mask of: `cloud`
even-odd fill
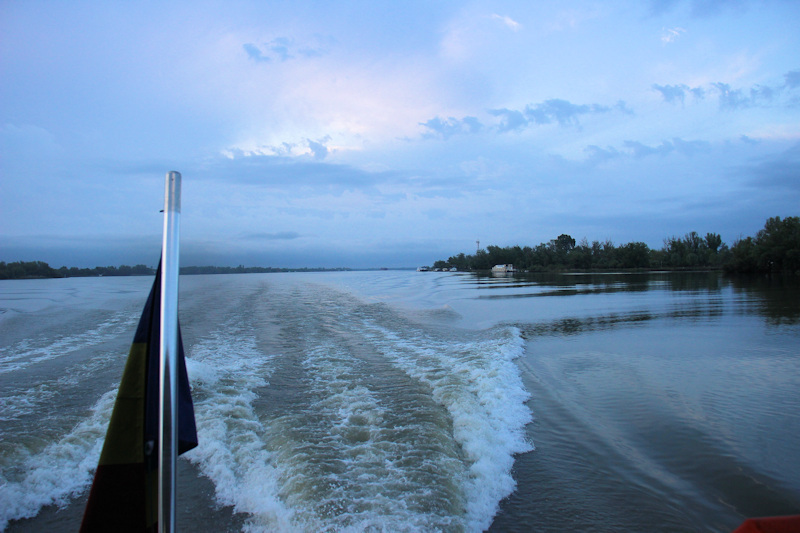
[[[500,117],[501,121],[498,127],[498,131],[504,132],[520,130],[526,127],[529,121],[520,111],[503,108],[504,109],[492,109],[488,111],[491,115]]]
[[[529,104],[522,110],[504,108],[488,109],[487,113],[499,119],[491,129],[499,133],[504,133],[523,130],[533,125],[546,125],[555,123],[565,127],[571,126],[580,127],[579,117],[586,115],[607,113],[615,110],[628,115],[635,114],[623,101],[619,101],[612,107],[599,104],[574,104],[564,99],[549,99],[537,104]],[[457,134],[473,134],[488,128],[475,117],[469,116],[460,119],[452,117],[445,119],[438,116],[419,124],[428,130],[422,138],[439,138],[446,139]]]
[[[269,62],[273,61],[284,62],[301,57],[307,58],[318,57],[326,54],[335,42],[333,38],[316,35],[311,38],[307,44],[299,44],[294,40],[287,37],[278,37],[259,46],[253,43],[246,43],[242,45],[243,49],[249,58],[257,62]]]
[[[668,44],[676,41],[681,34],[686,33],[685,29],[678,27],[673,28],[666,28],[662,29],[661,41],[665,44]]]
[[[754,100],[760,100],[770,102],[777,96],[780,90],[769,86],[755,85],[751,90],[751,98]]]
[[[599,164],[619,157],[623,154],[611,146],[604,148],[594,145],[589,145],[583,150],[587,155],[587,162],[591,165]]]
[[[683,85],[663,85],[653,84],[652,87],[661,93],[665,102],[671,103],[675,103],[679,101],[683,104],[685,97],[685,91],[687,87]]]
[[[614,108],[626,115],[633,116],[635,115],[635,113],[632,109],[628,108],[626,102],[622,100],[620,100],[615,104]]]
[[[663,85],[653,84],[652,87],[656,91],[660,92],[665,102],[670,103],[684,103],[686,94],[690,94],[699,100],[704,98],[705,94],[705,90],[700,87],[693,88],[683,84],[677,85]]]
[[[732,89],[729,84],[717,82],[712,85],[718,92],[720,108],[725,109],[740,109],[752,107],[756,104],[756,95],[747,96],[742,89]]]
[[[709,84],[709,89],[718,96],[720,109],[734,110],[773,105],[780,102],[782,97],[800,86],[800,68],[786,73],[782,84],[766,85],[756,84],[749,88],[734,88],[729,83],[715,82]],[[652,88],[660,93],[665,103],[684,103],[686,97],[689,93],[697,100],[703,100],[708,92],[702,87],[691,87],[685,84],[669,85],[652,84]],[[782,104],[792,106],[793,100],[790,95]]]
[[[498,14],[492,14],[492,18],[501,22],[509,28],[514,31],[518,31],[521,26],[519,23],[507,16],[503,16]]]
[[[311,139],[307,139],[308,146],[316,160],[323,160],[328,155],[329,151],[325,143],[330,141],[330,136],[326,136],[326,137],[317,141],[312,141]]]
[[[659,155],[664,156],[674,151],[687,156],[693,156],[700,153],[708,152],[712,146],[706,141],[686,141],[677,137],[670,140],[663,141],[658,146],[649,146],[636,141],[625,141],[624,145],[630,152],[634,158],[641,158],[653,155]]]
[[[711,144],[706,141],[697,140],[691,141],[686,141],[680,138],[676,137],[672,139],[672,143],[676,151],[681,154],[688,156],[693,156],[702,153],[708,153],[711,149]]]
[[[757,188],[783,189],[789,191],[796,197],[800,197],[800,160],[800,142],[780,153],[762,157],[749,164],[740,167],[739,171],[749,177],[749,183]]]
[[[625,148],[627,148],[632,154],[634,158],[641,158],[653,155],[666,155],[674,150],[674,146],[668,141],[664,141],[659,145],[654,147],[648,146],[637,141],[632,141],[628,140],[623,143]]]
[[[281,61],[285,61],[293,57],[289,52],[289,47],[290,43],[289,39],[285,38],[278,38],[266,44],[271,52],[277,56]]]
[[[752,99],[744,95],[744,92],[740,89],[732,89],[730,85],[725,83],[718,82],[711,85],[718,91],[719,101],[720,107],[724,109],[737,109],[750,107],[755,103]]]
[[[694,87],[696,88],[690,88],[689,90],[693,95],[696,99],[700,100],[704,98],[705,96],[705,91],[703,88],[699,87]]]
[[[784,87],[788,88],[793,89],[800,87],[800,69],[796,69],[786,73],[784,76],[785,80]]]
[[[560,99],[549,99],[539,104],[526,106],[525,113],[535,124],[548,124],[555,120],[562,126],[579,125],[578,117],[581,115],[603,113],[610,111],[610,107],[597,104],[574,104],[568,101]]]
[[[555,122],[562,126],[580,126],[579,117],[585,115],[607,113],[615,109],[627,114],[633,113],[626,105],[624,101],[620,101],[613,107],[597,104],[574,104],[564,99],[549,99],[540,103],[527,105],[523,111],[514,110],[505,108],[499,109],[491,109],[487,112],[502,119],[497,130],[501,132],[519,130],[532,124],[539,125],[547,125]]]
[[[251,43],[246,43],[242,46],[247,55],[252,59],[257,62],[269,62],[270,58],[263,55],[261,51],[258,47]]]
[[[278,190],[295,191],[302,187],[325,190],[332,193],[340,193],[346,190],[371,190],[376,184],[394,182],[397,178],[396,173],[385,171],[366,171],[349,165],[328,163],[307,157],[303,158],[260,154],[248,156],[234,151],[230,157],[222,157],[205,161],[196,168],[187,168],[185,175],[191,175],[198,180],[221,182],[229,186],[237,184],[263,186]]]
[[[468,133],[476,133],[484,127],[476,117],[469,116],[459,119],[452,117],[445,119],[437,116],[423,123],[418,123],[430,131],[424,137],[439,137],[445,139],[457,134]]]
[[[622,150],[609,146],[603,148],[596,145],[589,145],[583,150],[587,155],[586,162],[593,165],[622,157],[630,157],[638,159],[656,155],[665,156],[672,153],[676,153],[690,157],[711,151],[711,145],[708,141],[697,140],[689,141],[676,137],[670,140],[665,140],[654,146],[647,145],[638,141],[628,140],[624,141]]]
[[[306,157],[310,156],[319,161],[323,160],[332,152],[327,145],[332,139],[330,135],[326,135],[325,137],[315,140],[307,138],[299,142],[285,142],[275,145],[261,145],[247,149],[237,148],[229,148],[222,150],[222,154],[229,159],[233,159],[238,157],[269,156],[284,158]]]
[[[712,148],[710,142],[698,140],[688,141],[676,137],[670,140],[665,140],[654,146],[647,145],[638,141],[628,140],[624,141],[621,149],[610,146],[604,148],[596,145],[589,145],[584,150],[586,157],[586,163],[592,167],[615,159],[624,158],[642,159],[651,156],[665,156],[675,153],[690,157],[710,152]]]

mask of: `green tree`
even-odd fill
[[[795,272],[800,271],[800,217],[787,217],[783,220],[779,217],[772,217],[767,220],[764,228],[757,233],[755,240],[755,244],[757,248],[759,269],[765,271],[786,271]]]
[[[458,256],[453,256],[448,259],[448,263],[453,266],[454,266],[460,270],[468,270],[468,265],[467,258],[463,252],[456,255]]]
[[[708,249],[714,254],[718,253],[720,247],[722,243],[722,239],[719,234],[711,233],[707,233],[705,239],[705,243]]]
[[[648,246],[642,242],[632,242],[622,246],[621,246],[618,252],[621,267],[626,268],[645,268],[649,266],[650,262],[650,251]]]
[[[476,253],[471,262],[470,269],[475,270],[489,270],[492,265],[491,260],[489,256],[486,252],[486,250],[480,249],[476,251]]]
[[[555,245],[556,251],[560,254],[565,254],[572,250],[575,246],[576,242],[574,238],[567,234],[561,234],[555,241]]]
[[[758,258],[757,249],[753,237],[745,237],[747,238],[736,240],[731,248],[731,260],[726,266],[726,270],[747,273],[752,273],[758,271]]]
[[[579,244],[570,251],[568,255],[569,266],[574,269],[583,270],[588,270],[592,268],[592,251],[586,238],[584,237]]]
[[[40,261],[24,262],[0,263],[0,279],[19,279],[48,278],[59,277],[58,271],[50,267],[47,263]]]
[[[591,246],[592,252],[592,264],[593,268],[608,269],[618,268],[617,251],[612,241],[607,239],[605,242],[593,241]]]

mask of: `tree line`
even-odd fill
[[[0,261],[0,279],[32,279],[78,277],[129,276],[155,275],[155,268],[142,265],[128,266],[128,265],[86,268],[67,267],[63,266],[57,269],[50,267],[46,262],[38,261],[8,263]],[[347,269],[299,268],[294,269],[267,267],[247,267],[240,265],[236,267],[201,266],[189,266],[180,268],[180,275],[209,274],[268,273],[285,272],[311,272],[333,270],[349,270]]]
[[[775,272],[788,272],[800,274],[800,217],[771,217],[755,236],[737,239],[731,246],[723,243],[720,234],[708,233],[704,236],[693,231],[682,237],[673,236],[665,239],[662,249],[652,249],[642,242],[632,242],[616,246],[611,240],[590,242],[585,238],[578,243],[569,234],[562,234],[551,241],[534,246],[520,246],[502,247],[490,245],[472,255],[459,254],[434,263],[434,268],[452,268],[474,271],[490,270],[495,264],[513,264],[516,269],[528,271],[636,269],[723,269],[730,272],[752,273]]]
[[[569,235],[563,234],[552,240],[534,247],[526,246],[500,247],[491,245],[473,255],[460,254],[434,263],[434,267],[476,271],[489,270],[495,264],[513,264],[517,269],[530,271],[569,270],[650,269],[723,269],[730,272],[754,273],[785,272],[800,274],[800,217],[770,217],[755,236],[737,239],[731,246],[723,243],[720,235],[711,232],[702,237],[696,232],[691,232],[682,237],[668,237],[661,249],[652,249],[642,242],[632,242],[617,246],[610,240],[589,242],[584,238],[578,243]],[[7,263],[0,260],[0,279],[13,279],[153,275],[156,269],[141,264],[133,266],[126,265],[88,268],[62,267],[56,269],[41,261]],[[248,267],[241,265],[235,267],[197,266],[180,267],[180,274],[217,274],[344,270],[348,269]]]
[[[112,266],[88,268],[67,267],[63,266],[57,269],[51,267],[44,261],[16,262],[7,263],[0,260],[0,279],[25,279],[48,278],[83,277],[120,276],[128,276],[151,275],[155,273],[155,269],[141,264],[133,266],[123,265],[118,267]]]

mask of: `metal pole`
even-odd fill
[[[162,252],[160,338],[160,403],[158,517],[159,531],[168,533],[176,531],[176,497],[178,429],[177,419],[178,345],[177,331],[178,321],[179,228],[181,184],[181,173],[171,170],[166,176],[164,218]]]

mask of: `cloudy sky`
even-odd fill
[[[109,2],[0,0],[0,261],[43,260],[56,267],[156,263],[160,248],[164,175],[171,169],[183,173],[182,264],[381,267],[416,266],[488,245],[535,245],[567,232],[578,240],[641,241],[660,249],[666,236],[718,232],[726,243],[757,232],[771,216],[796,216],[800,207],[800,3],[791,0],[513,1],[377,1]]]

